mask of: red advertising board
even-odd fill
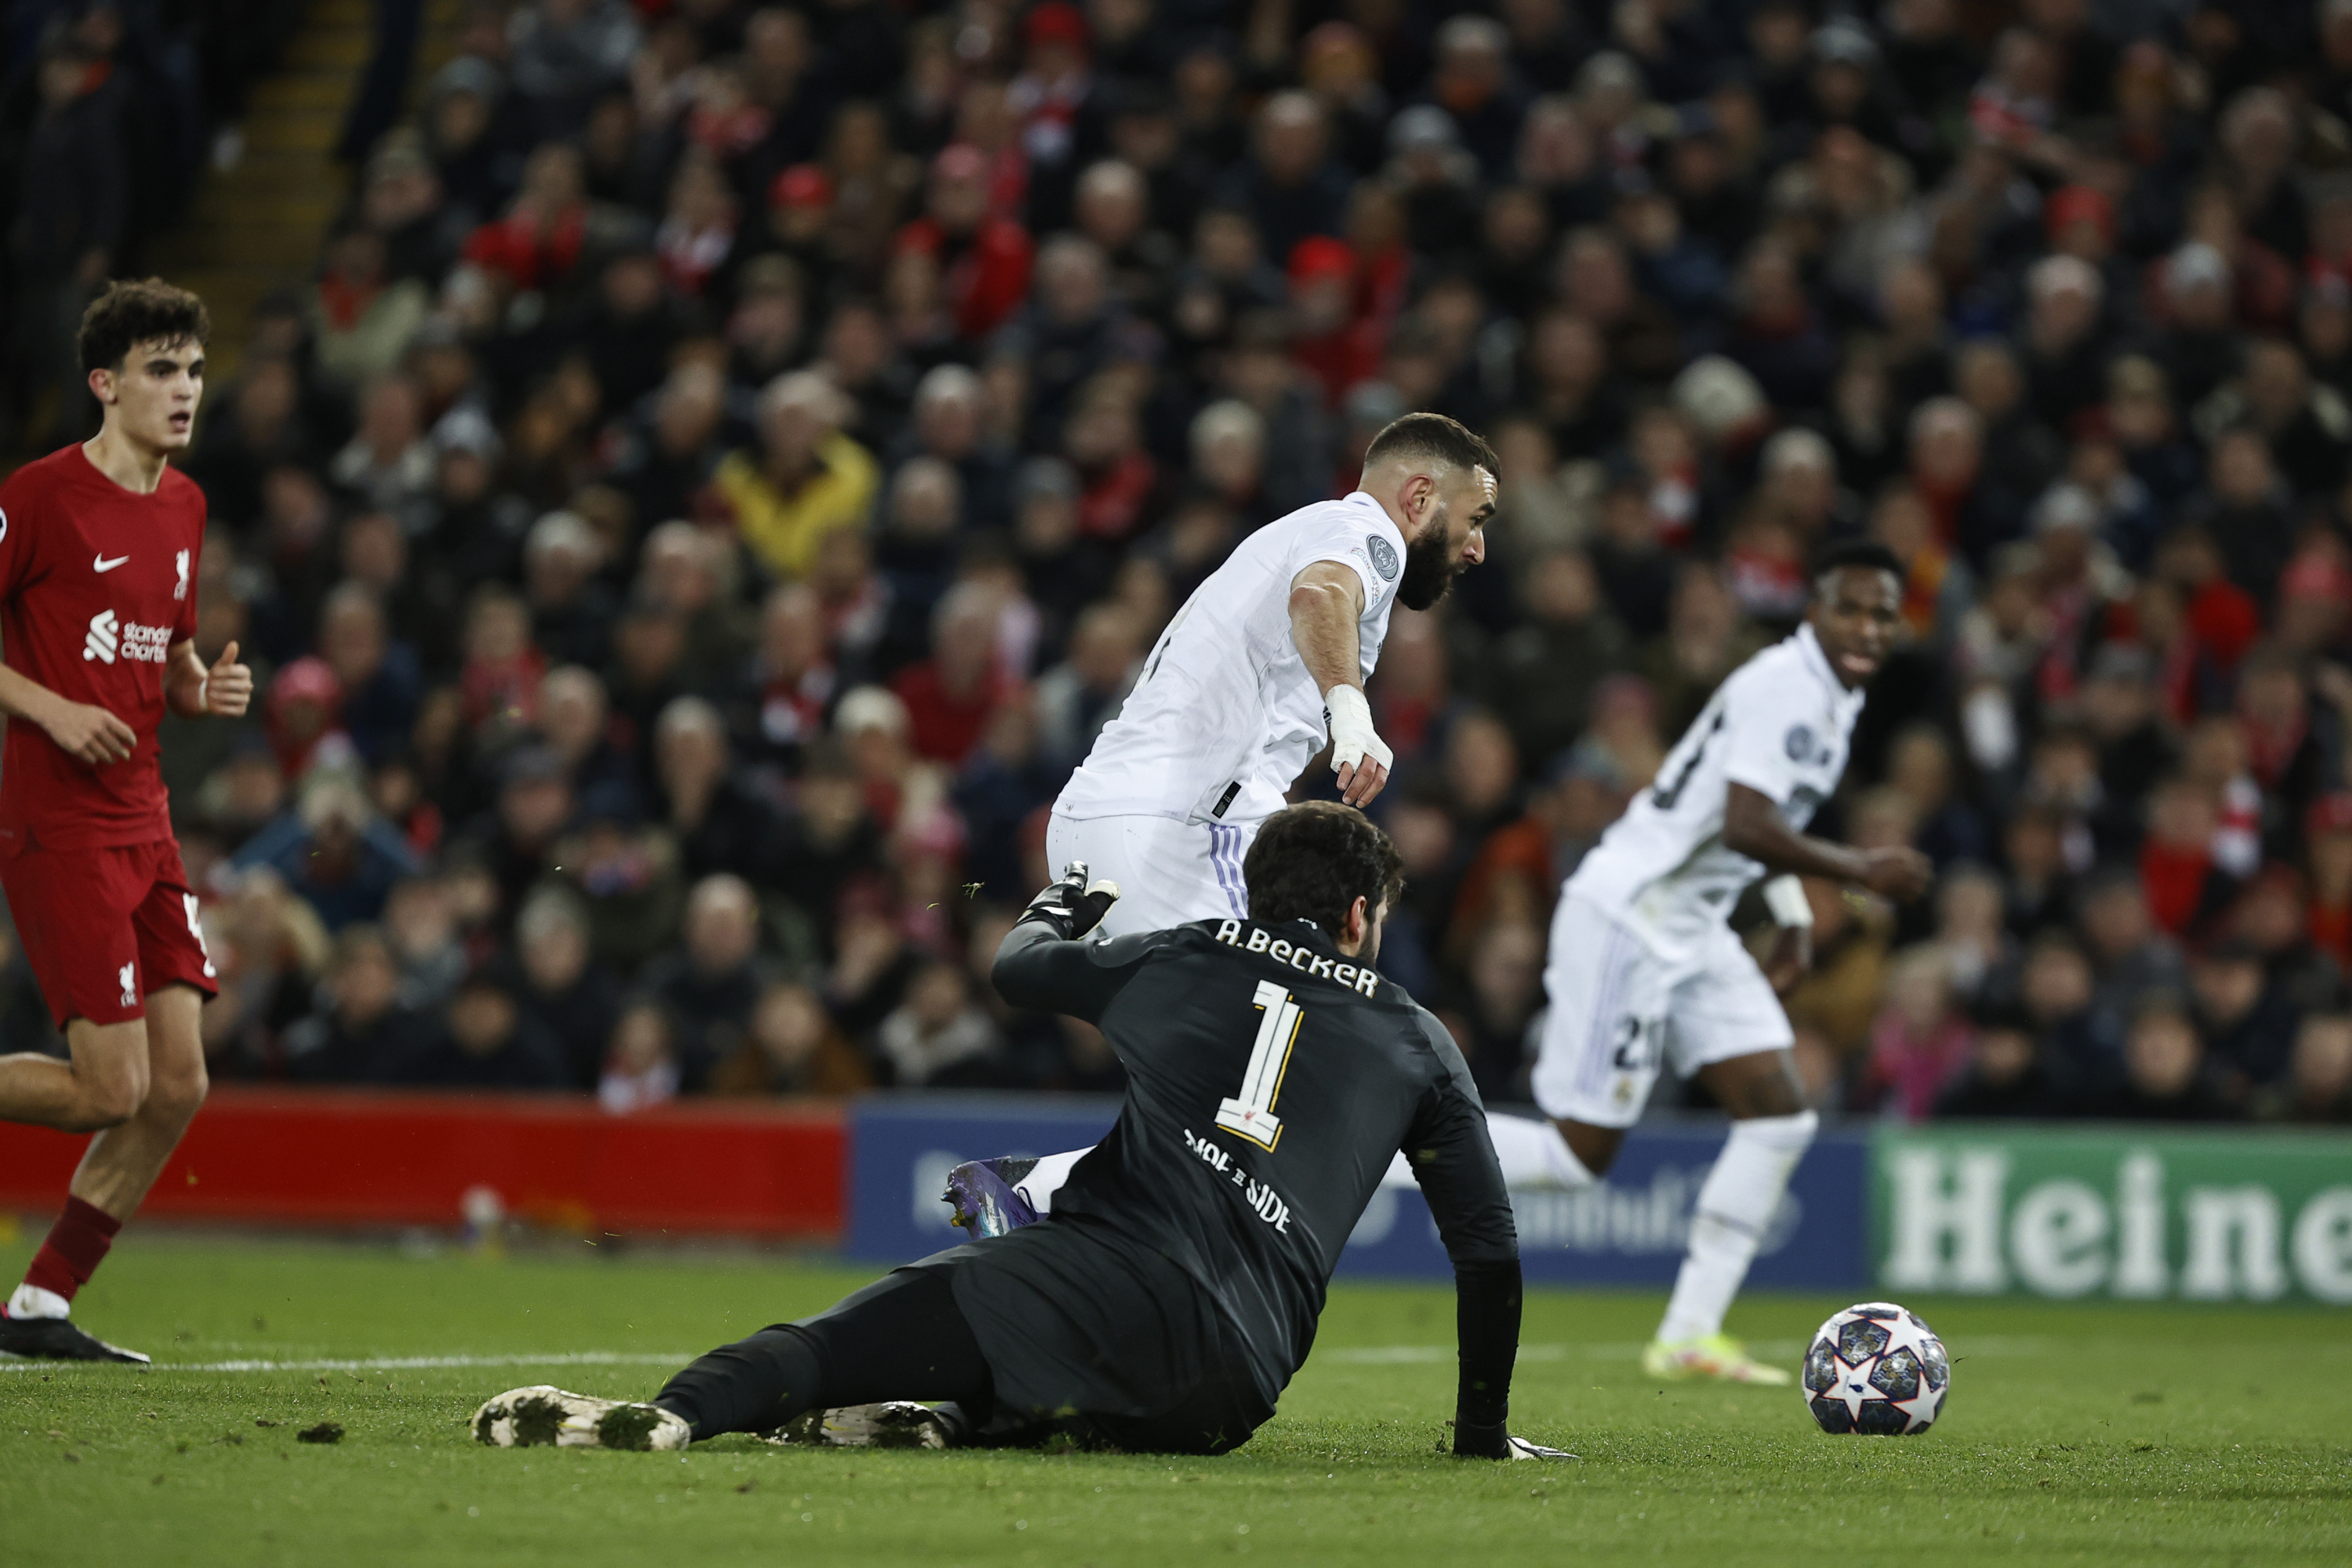
[[[834,1240],[843,1226],[845,1141],[844,1113],[830,1103],[684,1103],[626,1116],[608,1115],[584,1097],[366,1092],[216,1087],[141,1211],[148,1216],[344,1226],[458,1224],[468,1191],[488,1187],[509,1214],[552,1227],[626,1234],[659,1231]],[[0,1206],[40,1213],[58,1205],[87,1138],[9,1124],[0,1127]]]

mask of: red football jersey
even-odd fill
[[[97,769],[64,752],[37,723],[10,721],[0,765],[0,855],[30,847],[77,848],[136,844],[172,837],[156,731],[165,710],[162,678],[169,647],[194,638],[196,626],[196,574],[206,513],[205,496],[195,482],[168,467],[155,493],[140,496],[105,477],[76,444],[21,468],[0,486],[0,658],[20,673],[69,700],[103,707],[135,731],[138,745],[129,757]]]

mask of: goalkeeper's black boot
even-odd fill
[[[0,1308],[0,1354],[32,1359],[118,1363],[143,1366],[151,1363],[150,1356],[110,1344],[88,1333],[65,1317],[13,1317]]]
[[[1036,1222],[1038,1212],[1016,1186],[1038,1163],[1034,1158],[1007,1156],[967,1163],[954,1168],[949,1175],[943,1200],[952,1205],[952,1223],[968,1230],[974,1237],[996,1237]]]

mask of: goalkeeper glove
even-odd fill
[[[1094,930],[1121,893],[1117,883],[1107,879],[1089,881],[1086,863],[1073,860],[1065,867],[1061,878],[1034,897],[1020,917],[1023,922],[1034,921],[1048,924],[1062,940],[1076,940]]]

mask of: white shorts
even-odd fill
[[[1794,1040],[1785,1012],[1756,962],[1728,927],[1717,927],[1695,960],[1671,964],[1656,956],[1635,934],[1607,913],[1580,898],[1562,897],[1553,918],[1545,981],[1549,1005],[1531,1087],[1545,1115],[1601,1127],[1624,1128],[1637,1121],[1665,1059],[1685,1077],[1714,1062],[1790,1047]]]
[[[1118,884],[1122,893],[1098,928],[1108,937],[1151,931],[1204,919],[1247,918],[1247,898],[1243,879],[1243,861],[1258,824],[1194,824],[1153,816],[1121,816],[1078,819],[1054,813],[1049,817],[1045,847],[1050,868],[1056,877],[1070,859],[1086,861],[1091,878],[1108,878]]]

